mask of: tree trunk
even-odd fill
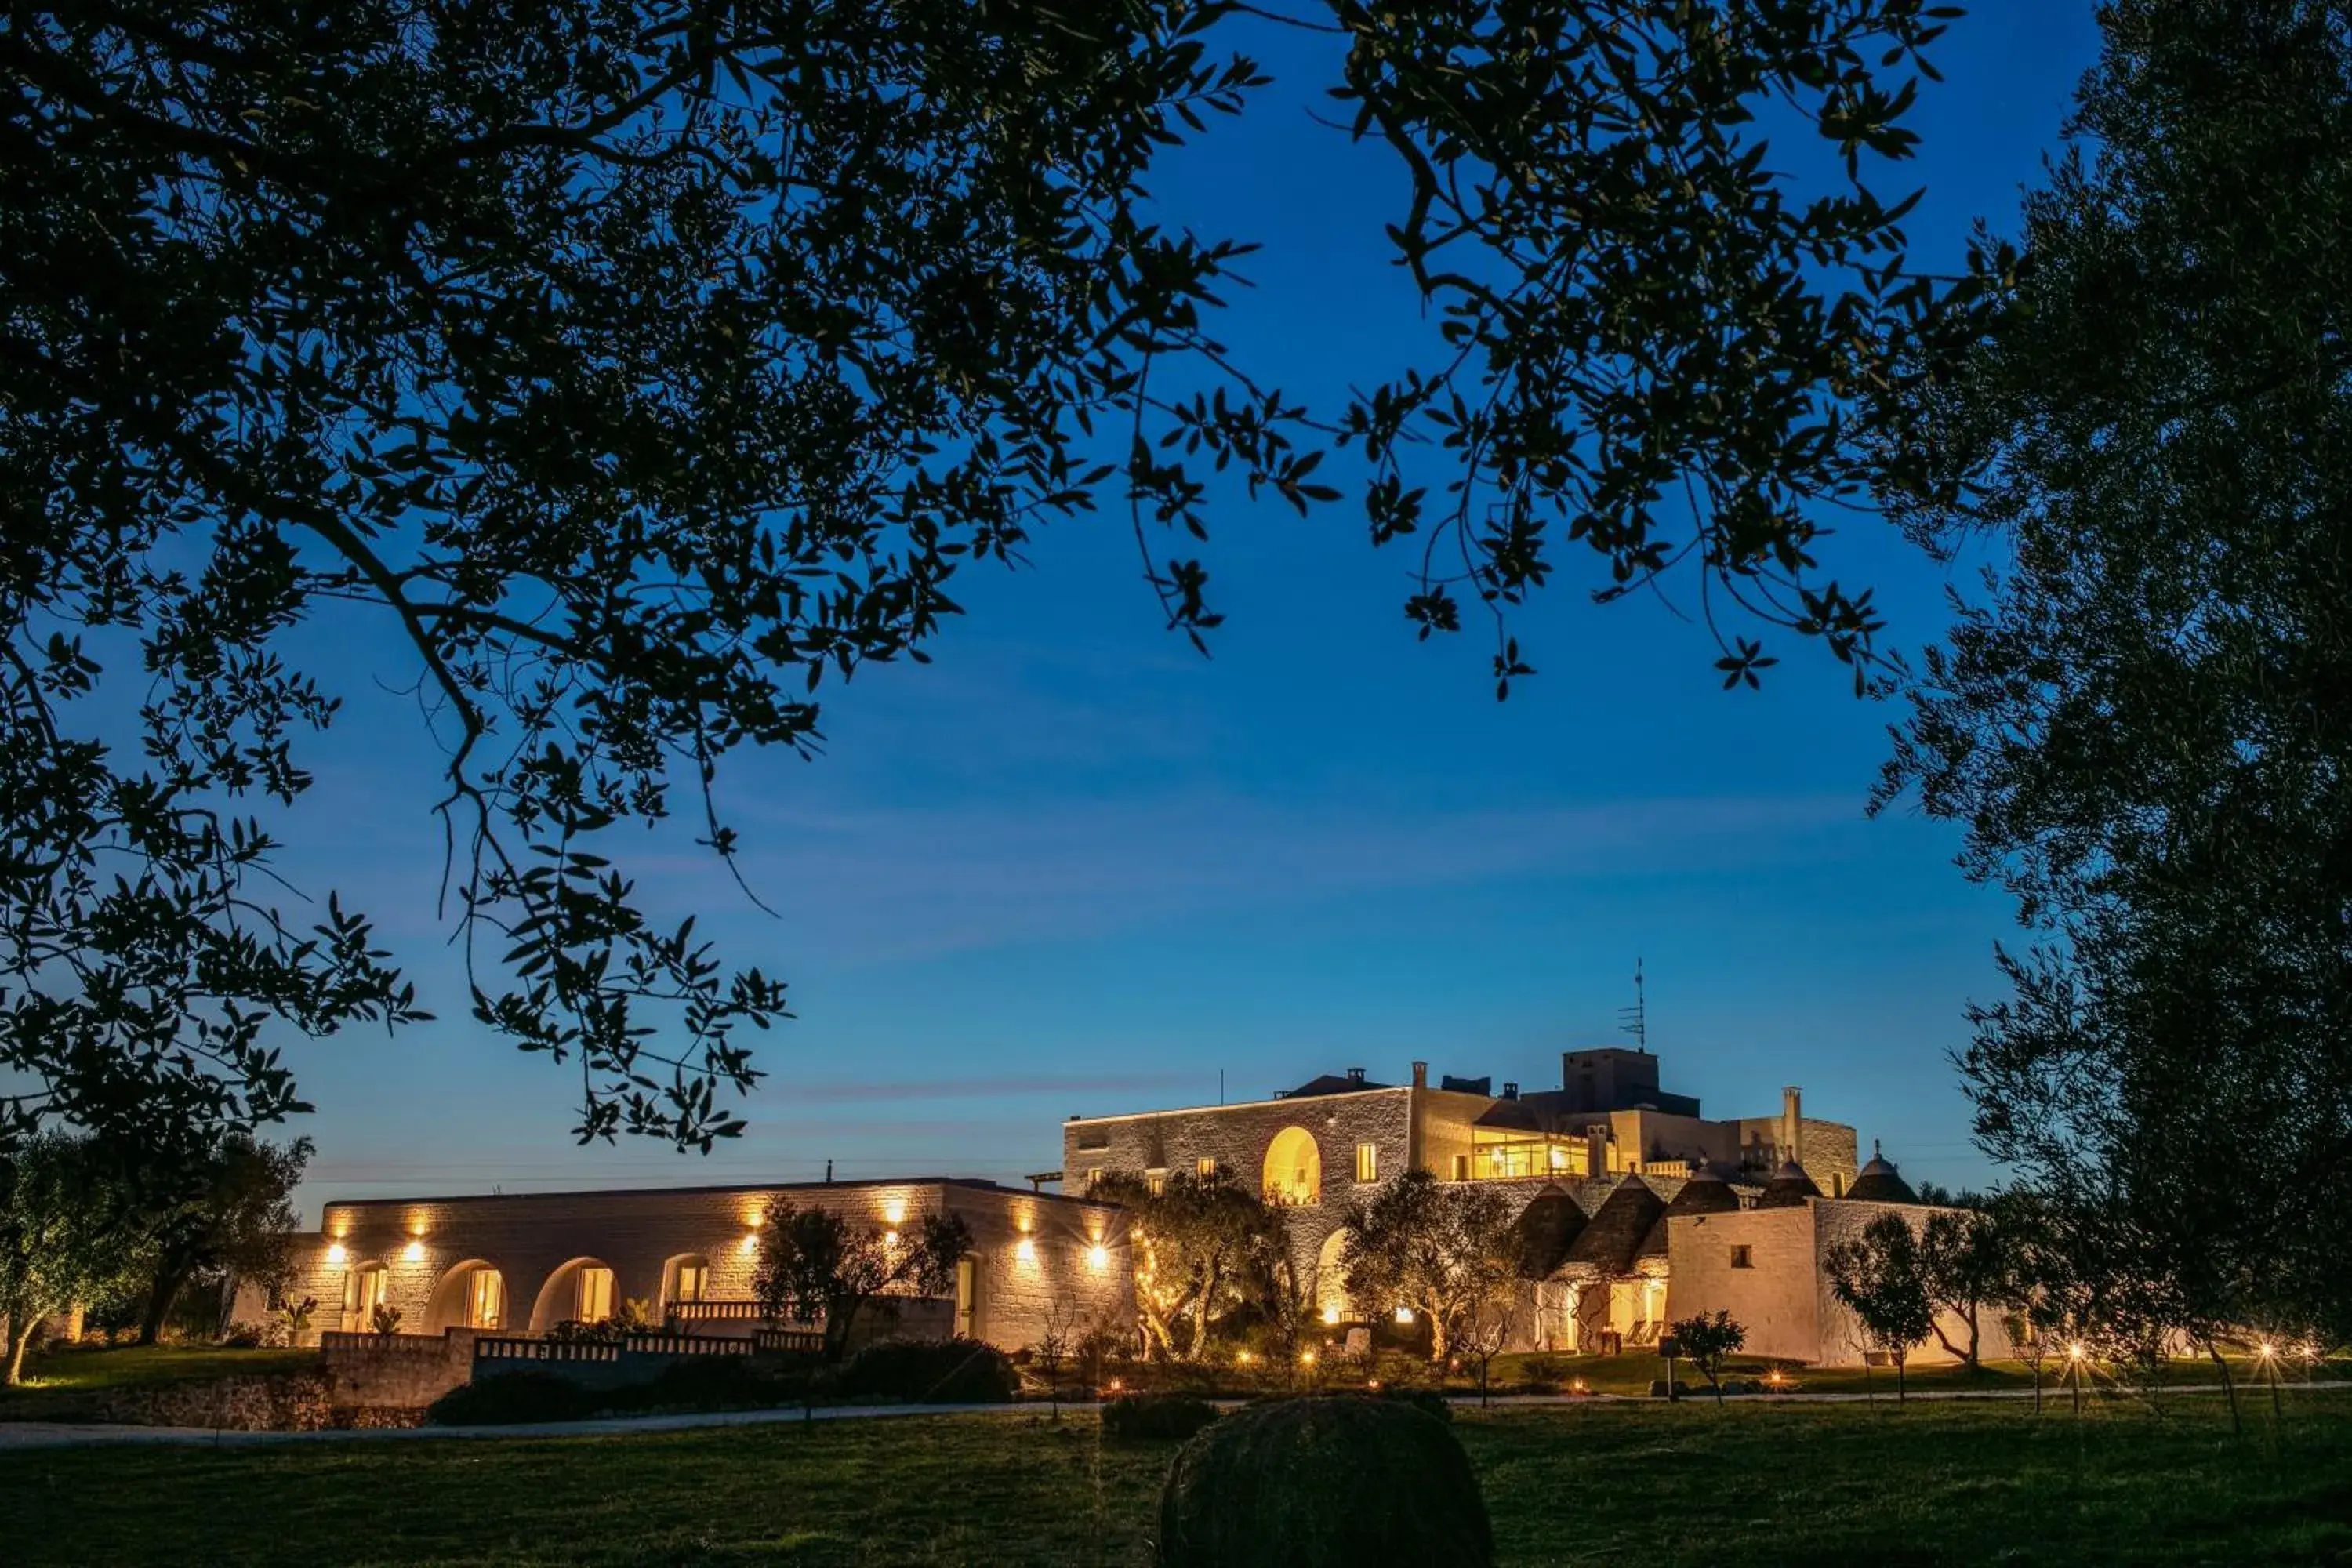
[[[1979,1370],[1980,1331],[1979,1305],[1971,1302],[1965,1316],[1968,1331],[1968,1346],[1964,1359],[1965,1366],[1971,1371]]]
[[[1424,1305],[1422,1310],[1428,1318],[1432,1328],[1433,1344],[1431,1358],[1433,1364],[1445,1362],[1449,1350],[1444,1314]]]
[[[1898,1390],[1898,1405],[1905,1404],[1906,1395],[1906,1373],[1907,1352],[1898,1352],[1893,1357],[1897,1373]]]
[[[1931,1331],[1947,1353],[1959,1359],[1970,1359],[1962,1351],[1945,1332],[1939,1321],[1931,1322]]]
[[[2221,1373],[2232,1419],[2233,1435],[2242,1436],[2242,1423],[2234,1381],[2225,1358],[2212,1340],[2208,1339],[2205,1342],[2209,1355]]]
[[[825,1359],[836,1364],[845,1359],[848,1338],[862,1302],[857,1297],[828,1300],[826,1307],[825,1339]]]
[[[158,1343],[161,1331],[192,1272],[187,1267],[168,1265],[159,1269],[150,1286],[141,1321],[137,1342],[142,1345],[152,1345]]]
[[[23,1363],[31,1340],[41,1321],[40,1315],[27,1313],[21,1324],[11,1321],[7,1360],[4,1382],[5,1386],[21,1386]]]

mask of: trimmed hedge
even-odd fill
[[[1158,1559],[1160,1568],[1492,1568],[1492,1531],[1475,1472],[1451,1428],[1404,1401],[1341,1396],[1295,1399],[1246,1408],[1207,1427],[1178,1454],[1161,1492]]]
[[[1182,1394],[1137,1394],[1112,1399],[1102,1407],[1101,1423],[1105,1436],[1126,1440],[1187,1440],[1219,1417],[1215,1406],[1206,1401]]]
[[[426,1410],[426,1423],[437,1426],[504,1425],[582,1420],[593,1413],[606,1399],[562,1376],[538,1370],[518,1370],[485,1377],[449,1391]]]
[[[841,1370],[836,1391],[845,1398],[879,1397],[913,1403],[943,1404],[993,1404],[1013,1402],[1019,1389],[1019,1376],[1010,1358],[993,1346],[970,1339],[953,1338],[942,1341],[890,1339],[866,1345]]]

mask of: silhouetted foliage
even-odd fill
[[[1206,1400],[1178,1394],[1150,1394],[1122,1396],[1104,1403],[1100,1416],[1103,1433],[1108,1436],[1136,1441],[1186,1440],[1218,1417],[1217,1408]]]
[[[822,1322],[826,1361],[841,1361],[857,1319],[890,1293],[943,1296],[953,1291],[957,1263],[972,1249],[971,1231],[960,1215],[922,1215],[902,1227],[858,1226],[834,1212],[780,1202],[770,1205],[761,1229],[754,1295],[772,1321]]]
[[[836,1387],[845,1397],[875,1396],[923,1404],[992,1404],[1012,1402],[1019,1393],[1019,1376],[1007,1355],[983,1342],[961,1338],[942,1340],[886,1339],[866,1345],[841,1368]]]
[[[1975,1008],[1962,1069],[1981,1147],[2042,1194],[2074,1321],[2130,1345],[2158,1344],[2168,1327],[2208,1340],[2231,1323],[2301,1324],[2352,1335],[2352,1277],[2340,1245],[2339,1173],[2352,1150],[2352,950],[2344,940],[2352,897],[2352,358],[2340,321],[2351,278],[2352,45],[2339,7],[2280,0],[2120,0],[2101,9],[2105,50],[2083,88],[2070,149],[2025,205],[2022,254],[1998,323],[1923,405],[1921,437],[1939,472],[1927,493],[1898,497],[1905,526],[1937,549],[1992,532],[2002,563],[1923,668],[1879,796],[1882,805],[1913,790],[1926,813],[1966,826],[1965,869],[2013,893],[2035,945],[2000,957],[2011,999]]]
[[[1724,1394],[1722,1370],[1726,1359],[1745,1345],[1745,1328],[1722,1309],[1711,1315],[1698,1314],[1672,1322],[1668,1331],[1676,1342],[1680,1356],[1690,1361],[1706,1378],[1721,1404]]]
[[[1885,1352],[1897,1371],[1899,1402],[1906,1394],[1905,1371],[1909,1354],[1934,1331],[1934,1304],[1928,1293],[1917,1237],[1905,1215],[1885,1212],[1872,1219],[1856,1237],[1835,1243],[1823,1257],[1823,1270],[1836,1299],[1854,1314],[1870,1346]]]
[[[1898,201],[1869,187],[1916,139],[1904,122],[1946,12],[1908,0],[1790,0],[1762,8],[1624,0],[1396,7],[1300,0],[1284,18],[1333,35],[1340,111],[1406,175],[1390,238],[1441,339],[1433,356],[1321,413],[1262,383],[1212,323],[1246,245],[1160,227],[1144,193],[1152,161],[1262,83],[1255,63],[1211,46],[1265,6],[1211,0],[1072,7],[1024,0],[788,0],[746,8],[657,0],[352,0],[328,6],[109,2],[12,12],[6,27],[0,485],[9,549],[0,571],[0,1064],[30,1085],[0,1100],[19,1131],[49,1116],[104,1128],[248,1127],[305,1109],[278,1041],[426,1016],[367,919],[335,900],[289,918],[265,884],[309,775],[299,742],[333,720],[349,672],[311,670],[303,633],[325,616],[398,639],[439,764],[447,916],[462,941],[476,1024],[581,1073],[583,1142],[633,1131],[708,1150],[758,1074],[741,1035],[789,1016],[779,980],[721,960],[686,921],[656,925],[614,846],[680,811],[709,854],[731,868],[740,840],[713,804],[718,768],[745,744],[817,751],[820,688],[873,661],[924,658],[967,563],[1014,560],[1052,521],[1123,507],[1169,625],[1199,642],[1219,621],[1190,544],[1229,500],[1266,495],[1305,510],[1355,489],[1374,542],[1419,538],[1410,617],[1424,637],[1490,610],[1497,694],[1530,669],[1503,617],[1580,545],[1600,556],[1603,598],[1685,580],[1717,636],[1727,686],[1771,665],[1749,620],[1819,637],[1864,680],[1878,625],[1868,594],[1822,579],[1818,510],[1914,461],[1903,391],[1969,329],[1984,288],[1907,272]],[[1807,192],[1766,153],[1759,114],[1825,138],[1845,169]]]

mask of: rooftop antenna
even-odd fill
[[[1633,979],[1637,1001],[1632,1007],[1619,1009],[1621,1031],[1634,1036],[1639,1050],[1646,1054],[1646,1013],[1643,961],[1638,955]]]

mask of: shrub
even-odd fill
[[[842,1369],[837,1390],[846,1397],[878,1396],[917,1403],[947,1404],[1010,1403],[1019,1387],[1018,1374],[1005,1353],[980,1341],[954,1338],[941,1341],[890,1339],[875,1342],[858,1352]]]
[[[501,1425],[577,1420],[591,1415],[600,1403],[585,1389],[566,1378],[541,1371],[514,1371],[479,1379],[445,1394],[427,1409],[427,1424],[441,1426]]]
[[[604,1401],[604,1408],[627,1411],[764,1409],[796,1404],[814,1390],[819,1378],[819,1368],[765,1366],[739,1356],[695,1356],[674,1361],[646,1383],[614,1390]]]
[[[239,1321],[230,1324],[218,1342],[223,1348],[238,1349],[258,1349],[265,1343],[266,1331],[262,1325]]]
[[[1217,1418],[1216,1407],[1203,1400],[1180,1394],[1144,1394],[1116,1398],[1104,1405],[1101,1416],[1102,1428],[1106,1436],[1121,1439],[1144,1441],[1188,1439]]]
[[[1519,1376],[1521,1383],[1530,1387],[1541,1389],[1556,1389],[1566,1385],[1571,1375],[1569,1361],[1564,1357],[1545,1352],[1528,1355],[1519,1365]]]
[[[1295,1399],[1250,1407],[1209,1426],[1178,1454],[1162,1489],[1158,1560],[1164,1568],[1485,1568],[1493,1563],[1492,1531],[1474,1471],[1450,1428],[1403,1402],[1358,1396]]]
[[[1452,1422],[1454,1415],[1453,1405],[1442,1391],[1431,1388],[1384,1386],[1376,1394],[1381,1399],[1408,1405],[1427,1414],[1443,1422]]]

